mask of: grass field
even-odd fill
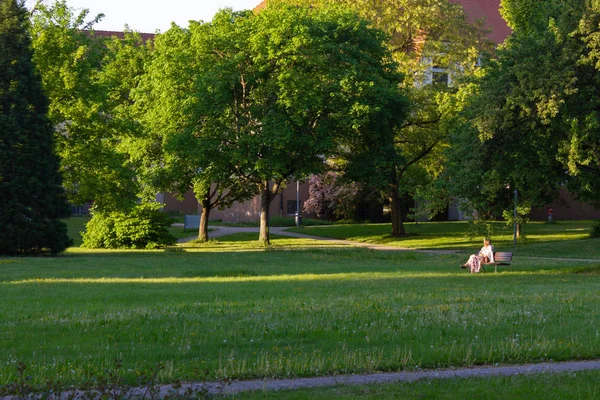
[[[600,262],[532,258],[546,245],[552,254],[571,254],[598,259],[599,239],[586,239],[579,229],[586,223],[573,223],[562,233],[564,226],[554,223],[546,234],[549,239],[531,240],[517,248],[512,271],[471,275],[458,268],[465,254],[448,255],[408,252],[385,252],[354,248],[340,248],[312,240],[274,237],[271,249],[257,245],[255,235],[239,234],[193,247],[148,251],[103,251],[72,248],[61,258],[0,258],[0,385],[16,380],[18,363],[25,364],[32,383],[41,384],[49,377],[65,384],[85,382],[90,377],[112,369],[120,359],[124,377],[133,382],[141,373],[161,366],[158,379],[164,382],[197,378],[198,371],[207,371],[209,379],[310,376],[494,364],[600,358]],[[433,240],[449,242],[454,234],[446,233]],[[479,240],[473,237],[469,247],[479,248]],[[449,224],[434,229],[450,229]]]

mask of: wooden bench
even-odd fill
[[[511,252],[494,252],[494,262],[492,263],[482,263],[481,265],[485,272],[485,270],[484,265],[493,265],[494,267],[494,272],[497,272],[497,266],[506,266],[510,267],[512,261],[513,253]]]

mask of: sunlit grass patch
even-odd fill
[[[467,222],[430,222],[426,223],[409,223],[405,225],[408,235],[401,237],[391,237],[391,224],[370,224],[336,225],[316,227],[305,227],[300,230],[293,228],[289,230],[312,235],[320,236],[415,249],[455,249],[467,252],[476,252],[481,246],[482,236],[471,233]],[[513,251],[523,255],[530,255],[556,257],[591,258],[600,259],[600,238],[589,238],[592,221],[561,221],[553,224],[538,222],[530,222],[523,227],[524,236],[518,241],[517,245],[513,245],[513,229],[500,222],[492,222],[494,229],[492,241],[498,251]]]

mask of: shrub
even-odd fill
[[[344,182],[338,173],[332,172],[328,172],[321,175],[314,175],[309,178],[309,199],[304,202],[304,212],[314,214],[321,218],[325,218],[329,220],[340,219],[345,219],[354,220],[357,205],[360,201],[361,192],[358,184]]]
[[[596,238],[600,237],[600,220],[597,220],[592,224],[590,236],[593,238]]]
[[[129,212],[117,211],[105,213],[96,210],[92,211],[92,219],[88,222],[86,231],[83,235],[83,242],[82,247],[91,248],[132,248],[136,249],[147,248],[159,248],[174,244],[176,240],[170,233],[168,229],[172,221],[170,217],[159,210],[161,205],[157,203],[140,204]]]

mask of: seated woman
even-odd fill
[[[494,248],[490,240],[486,238],[483,242],[483,246],[478,254],[474,254],[470,256],[468,262],[460,266],[462,269],[469,268],[471,273],[478,273],[481,267],[481,263],[494,262]]]

